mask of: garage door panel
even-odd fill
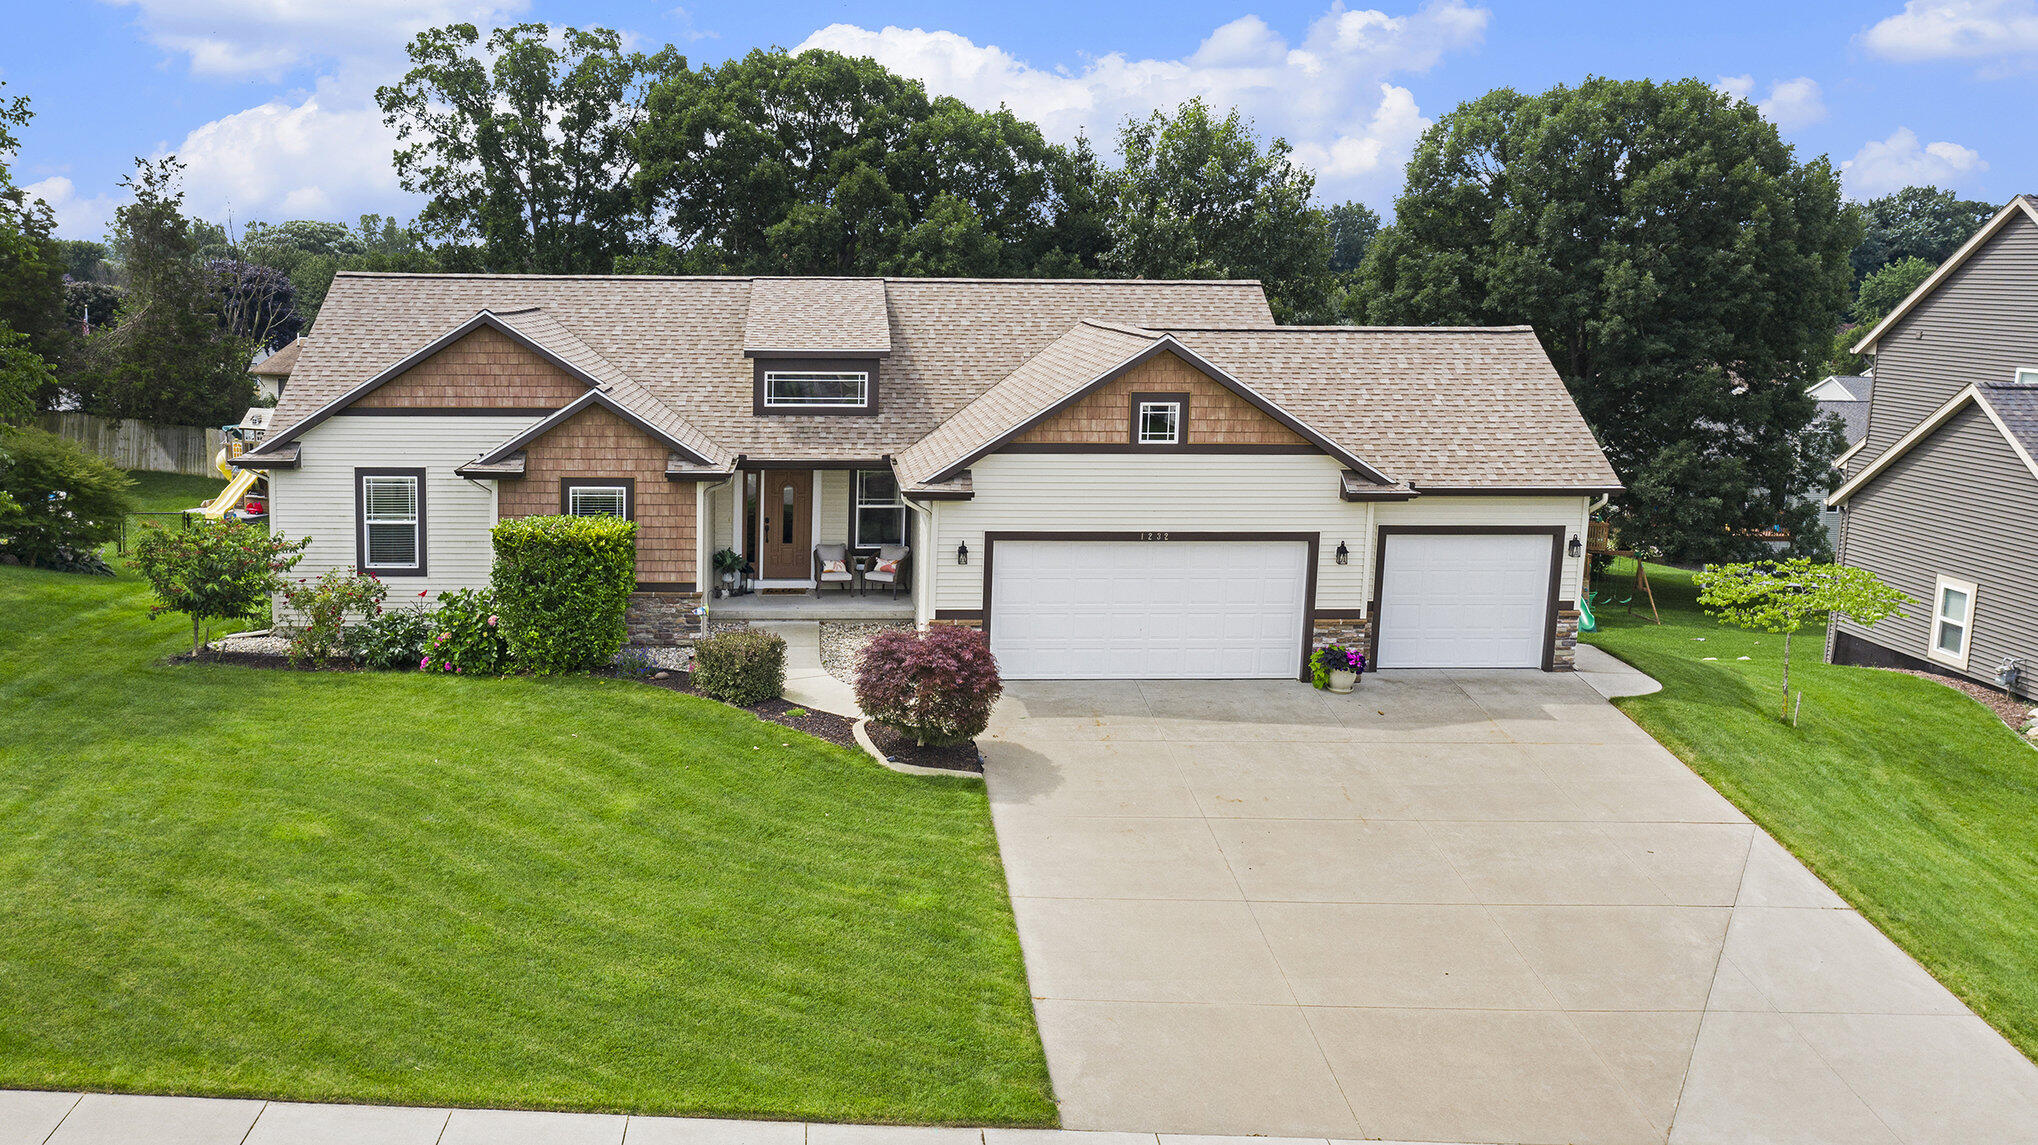
[[[1552,542],[1548,534],[1390,534],[1386,539],[1378,618],[1378,665],[1384,667],[1541,667],[1547,631]]]
[[[1005,541],[997,543],[992,572],[991,640],[1007,678],[1293,678],[1299,665],[1307,571],[1306,544],[1286,541]]]

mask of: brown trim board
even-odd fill
[[[587,394],[560,408],[478,459],[479,464],[493,464],[522,449],[534,441],[566,424],[593,405],[599,405],[639,431],[695,464],[705,467],[714,464],[624,406],[602,390],[590,390]]]
[[[1126,444],[1136,449],[1165,451],[1178,450],[1190,444],[1190,394],[1186,392],[1130,392],[1128,396],[1128,438]],[[1139,440],[1140,426],[1140,409],[1143,403],[1173,403],[1177,405],[1176,441],[1164,443],[1143,443]]]
[[[1163,531],[990,531],[983,533],[983,567],[981,597],[982,628],[987,643],[992,639],[992,601],[995,553],[997,541],[1130,541],[1163,544],[1175,542],[1300,542],[1306,545],[1305,595],[1302,607],[1301,636],[1297,680],[1308,680],[1313,633],[1310,618],[1315,612],[1321,534],[1317,532],[1209,532]]]
[[[1248,443],[1226,444],[1217,443],[1162,445],[1137,445],[1120,442],[1107,443],[1012,443],[997,452],[1015,454],[1063,454],[1140,453],[1167,452],[1191,454],[1233,454],[1254,455],[1277,454],[1322,454],[1322,450],[1310,444],[1258,444]]]
[[[383,416],[481,417],[486,416],[517,417],[548,417],[564,406],[540,407],[366,407],[351,406],[334,411],[333,416]]]
[[[1569,526],[1442,525],[1378,525],[1376,529],[1376,550],[1372,573],[1373,580],[1370,609],[1373,620],[1369,636],[1368,664],[1377,664],[1379,639],[1383,625],[1381,609],[1388,537],[1396,535],[1550,535],[1552,546],[1541,670],[1554,671],[1554,644],[1566,537],[1571,530]]]
[[[692,593],[697,591],[696,583],[688,581],[674,582],[662,582],[636,581],[633,591],[637,593]]]

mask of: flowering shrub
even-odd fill
[[[1317,650],[1312,656],[1310,662],[1313,686],[1319,689],[1328,688],[1330,671],[1341,670],[1361,675],[1366,671],[1366,660],[1364,654],[1356,650],[1337,645],[1329,645]]]
[[[492,591],[483,589],[448,592],[441,595],[433,618],[435,630],[416,664],[422,670],[466,674],[498,674],[508,670],[510,659],[509,648],[501,630],[500,617]]]
[[[378,606],[365,621],[346,629],[343,641],[348,657],[361,666],[376,669],[399,669],[417,666],[434,633],[435,623],[432,610],[421,602],[397,609],[384,609]]]
[[[134,566],[149,583],[159,601],[149,609],[152,617],[166,611],[186,613],[192,619],[194,656],[203,648],[211,621],[255,617],[267,608],[271,595],[285,584],[280,574],[296,564],[310,539],[291,541],[270,534],[265,528],[234,521],[169,530],[154,526],[144,528],[135,549]]]
[[[749,706],[780,697],[783,693],[785,673],[785,641],[777,635],[759,631],[731,631],[696,642],[690,682],[700,694],[734,705]]]
[[[492,581],[505,637],[518,668],[540,674],[588,670],[606,665],[627,640],[625,610],[635,586],[636,524],[607,516],[537,516],[501,521],[492,531],[495,559]]]
[[[348,612],[370,617],[379,610],[388,590],[379,579],[347,569],[329,569],[315,580],[300,580],[283,588],[286,605],[300,617],[300,624],[292,634],[289,656],[294,664],[308,660],[323,664],[337,659],[343,651],[345,622]]]
[[[920,746],[962,743],[973,739],[986,728],[992,707],[1003,690],[996,662],[981,631],[958,626],[937,626],[923,632],[900,629],[881,633],[868,644],[859,658],[855,695],[865,714],[915,737]]]
[[[610,667],[618,675],[628,678],[643,679],[655,676],[661,669],[643,648],[626,647],[612,659]]]

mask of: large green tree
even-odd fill
[[[1859,223],[1842,205],[1836,173],[1823,157],[1801,163],[1756,109],[1695,80],[1665,83],[1596,79],[1530,96],[1503,89],[1461,105],[1426,131],[1409,164],[1395,224],[1375,239],[1364,266],[1368,318],[1379,323],[1532,324],[1628,489],[1619,502],[1625,538],[1691,560],[1757,555],[1757,531],[1781,526],[1804,538],[1818,537],[1810,495],[1824,490],[1838,441],[1804,390],[1824,360],[1845,305]]]
[[[136,175],[122,182],[134,199],[116,213],[116,234],[128,285],[113,329],[95,339],[89,356],[94,368],[79,388],[88,412],[185,425],[215,425],[238,420],[253,399],[254,386],[247,372],[254,341],[226,327],[227,308],[213,273],[199,257],[200,231],[182,212],[181,165],[174,157],[140,163]]]
[[[428,245],[416,231],[380,214],[366,214],[351,228],[342,223],[312,220],[291,220],[275,224],[250,222],[239,250],[244,260],[274,268],[287,275],[295,291],[295,307],[307,328],[312,324],[337,272],[346,270],[430,272],[444,270],[477,270],[488,265],[485,250],[465,244]]]
[[[1111,248],[1105,259],[1107,268],[1133,276],[1155,278],[1258,278],[1265,284],[1276,314],[1281,320],[1312,319],[1328,309],[1333,238],[1327,214],[1313,205],[1314,175],[1292,159],[1290,144],[1278,137],[1262,148],[1249,123],[1235,109],[1220,118],[1198,98],[1174,110],[1126,122],[1119,137],[1125,165],[1109,175]]]
[[[14,184],[10,167],[18,147],[16,131],[26,125],[32,116],[26,95],[0,100],[0,331],[10,330],[25,337],[25,349],[38,356],[53,359],[62,355],[65,329],[62,317],[65,262],[63,249],[54,237],[54,215],[48,205]]]
[[[644,94],[653,83],[685,63],[671,46],[651,55],[623,50],[621,34],[607,29],[554,28],[527,23],[494,30],[484,46],[472,23],[422,31],[407,47],[413,67],[398,83],[377,90],[385,121],[404,144],[394,155],[403,187],[432,196],[418,219],[424,232],[445,240],[481,242],[491,270],[557,273],[606,273],[626,246],[633,218],[631,133],[641,117]]]
[[[1937,267],[1997,212],[1997,205],[1985,201],[1960,199],[1951,191],[1932,186],[1911,186],[1864,203],[1859,209],[1863,225],[1863,236],[1850,256],[1855,278],[1860,279],[1893,262],[1917,257]]]
[[[633,268],[700,273],[1004,275],[1083,272],[1093,267],[1105,237],[1096,199],[1096,163],[1086,146],[1065,149],[1046,142],[1037,127],[1003,110],[981,113],[952,98],[930,98],[922,83],[896,75],[873,61],[818,49],[799,53],[758,50],[718,65],[676,69],[653,89],[635,145],[641,167],[636,183],[657,247]]]

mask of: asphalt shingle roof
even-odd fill
[[[2022,385],[1986,385],[1979,388],[1988,405],[1995,411],[2011,434],[2027,453],[2038,456],[2038,386]]]
[[[891,346],[885,282],[877,278],[764,278],[752,280],[744,329],[745,352],[791,351],[796,353],[889,354]]]

